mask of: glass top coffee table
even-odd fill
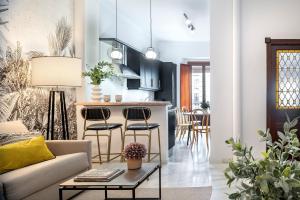
[[[135,170],[127,170],[127,163],[107,163],[97,167],[99,169],[107,169],[105,168],[114,169],[123,169],[126,171],[109,182],[75,182],[73,178],[62,183],[59,188],[59,200],[63,200],[63,191],[70,190],[86,191],[87,190],[104,190],[105,194],[105,200],[114,199],[108,197],[108,190],[132,190],[132,198],[121,198],[122,199],[142,199],[144,200],[149,199],[154,200],[152,199],[161,200],[161,166],[157,163],[143,163],[142,168]],[[155,171],[159,171],[159,198],[136,198],[135,191],[137,187],[150,177]]]

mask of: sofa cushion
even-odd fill
[[[15,121],[10,121],[0,122],[0,133],[20,133],[24,134],[22,133],[28,134],[29,132],[29,131],[26,127],[22,122],[21,120],[17,120]]]
[[[41,135],[40,133],[33,132],[29,132],[31,133],[0,133],[0,146],[2,146],[8,144],[15,143],[21,141],[28,140],[38,136],[42,136]]]
[[[24,198],[29,195],[45,188],[53,184],[75,175],[87,169],[88,169],[89,165],[87,155],[86,153],[73,153],[75,154],[70,154],[58,156],[54,159],[22,168],[0,175],[0,181],[3,185],[5,196],[8,200],[13,200],[20,199]]]
[[[35,137],[29,140],[22,141],[11,144],[0,146],[0,173],[4,173],[13,170],[17,169],[44,161],[49,160],[55,158],[55,157],[49,150],[46,144],[43,136],[38,136],[40,137]]]

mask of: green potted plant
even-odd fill
[[[205,110],[208,110],[210,108],[210,104],[209,101],[205,101],[207,102],[204,101],[202,102],[201,103],[201,108]]]
[[[92,100],[95,101],[101,101],[102,99],[102,95],[100,86],[102,82],[106,79],[112,77],[114,74],[115,76],[113,65],[110,63],[103,61],[99,61],[95,66],[91,68],[87,71],[82,73],[83,77],[89,77],[91,81],[90,83],[92,86]]]
[[[294,128],[298,122],[298,118],[291,121],[288,117],[286,122],[284,123],[283,132],[278,131],[278,140],[272,142],[272,138],[268,130],[266,132],[258,131],[258,132],[262,139],[267,145],[267,150],[262,153],[262,158],[256,160],[253,155],[252,147],[248,148],[232,138],[225,142],[230,145],[236,158],[229,163],[229,167],[225,171],[225,175],[229,188],[233,182],[238,190],[229,195],[229,199],[254,200],[277,200],[300,199],[300,164],[299,160],[300,152],[300,144],[297,135],[298,130]]]
[[[146,154],[146,150],[145,145],[138,143],[131,143],[127,145],[124,150],[124,156],[127,160],[127,163],[128,169],[132,170],[141,168],[142,162],[142,158],[144,158]]]

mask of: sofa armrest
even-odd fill
[[[0,182],[0,200],[4,200],[5,199],[4,194],[4,188],[3,189],[4,185],[3,187],[3,183]]]
[[[47,140],[46,143],[50,151],[56,156],[68,154],[83,152],[86,152],[88,157],[89,167],[90,168],[92,167],[92,163],[91,152],[92,146],[91,141],[87,140]]]

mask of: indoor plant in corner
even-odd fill
[[[146,154],[146,150],[145,145],[138,143],[129,143],[125,148],[124,152],[124,156],[127,160],[127,165],[129,170],[132,170],[141,168],[142,162],[142,158],[144,158]]]
[[[205,101],[201,102],[201,108],[205,110],[208,110],[210,108],[210,104],[209,101]]]
[[[92,100],[95,101],[101,101],[102,99],[102,95],[100,85],[106,78],[108,78],[112,77],[115,73],[114,74],[114,69],[112,64],[104,61],[100,61],[92,68],[91,68],[87,71],[82,73],[83,76],[86,77],[90,77],[91,81],[90,84],[92,84]]]
[[[231,145],[233,151],[236,158],[230,162],[228,167],[225,172],[225,176],[227,179],[227,185],[230,187],[233,182],[236,185],[237,191],[233,193],[229,194],[229,199],[278,200],[300,199],[300,162],[295,158],[299,158],[300,154],[300,145],[299,140],[296,134],[298,130],[294,128],[298,122],[298,118],[291,121],[288,117],[286,122],[284,123],[283,132],[278,132],[278,140],[272,141],[269,131],[264,132],[260,131],[258,132],[262,139],[267,145],[267,151],[262,153],[262,159],[255,159],[252,152],[252,147],[249,148],[231,138],[225,142]]]

